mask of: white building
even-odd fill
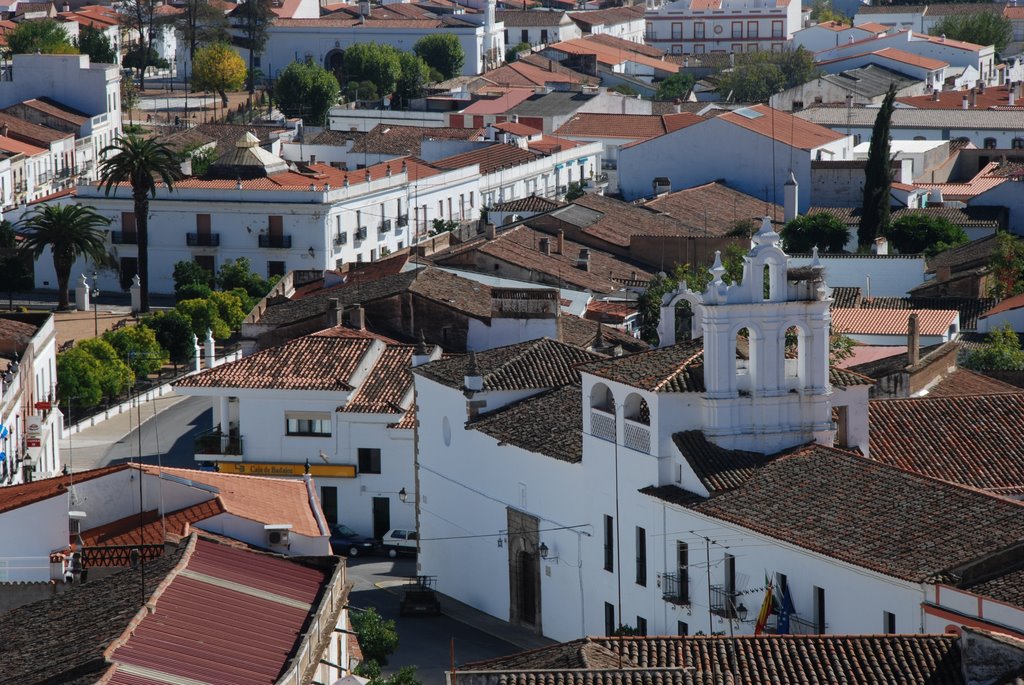
[[[602,358],[547,340],[427,364],[414,369],[418,412],[420,572],[438,576],[438,589],[499,618],[560,640],[612,632],[624,624],[650,635],[723,632],[750,634],[768,582],[790,599],[789,633],[922,633],[925,609],[941,579],[984,573],[990,553],[1024,541],[1024,505],[887,466],[833,446],[867,448],[867,378],[828,367],[829,295],[818,265],[792,270],[767,219],[747,256],[742,283],[726,285],[720,262],[703,294],[681,289],[662,299],[661,349],[620,358]],[[946,518],[951,508],[979,507],[980,516]],[[769,631],[785,630],[779,618],[770,618]],[[787,352],[787,330],[798,340]]]
[[[644,43],[646,28],[645,14],[643,5],[626,6],[584,11],[578,11],[570,13],[570,18],[581,28],[584,33],[593,36],[609,36],[636,43]]]
[[[504,44],[509,47],[522,43],[532,46],[539,46],[582,37],[582,31],[567,13],[559,11],[535,10],[504,10],[496,12],[496,20],[503,25]]]
[[[779,52],[783,50],[795,31],[801,27],[801,6],[799,2],[788,0],[675,0],[674,2],[660,3],[648,9],[645,16],[646,28],[645,42],[673,54],[701,54],[715,52],[737,53],[769,50]]]
[[[9,313],[0,316],[0,353],[4,367],[0,374],[0,472],[0,487],[57,475],[62,469],[59,442],[61,435],[61,415],[56,406],[56,334],[51,314]]]
[[[761,105],[755,105],[730,112],[621,149],[618,154],[618,173],[621,192],[627,201],[655,194],[655,181],[662,187],[666,181],[673,189],[686,188],[723,179],[734,189],[776,204],[785,197],[784,185],[792,173],[800,188],[807,189],[799,194],[797,207],[804,213],[811,204],[811,163],[816,160],[850,160],[853,137],[818,126],[809,127],[789,114]]]
[[[877,36],[891,29],[884,25],[870,23],[858,26],[851,26],[845,22],[831,21],[826,21],[803,28],[794,32],[792,38],[792,47],[802,47],[811,52],[816,52],[848,43],[862,40]]]

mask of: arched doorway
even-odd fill
[[[336,77],[340,84],[343,84],[344,68],[344,50],[340,49],[333,49],[325,55],[324,67]]]

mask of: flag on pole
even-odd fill
[[[772,612],[773,602],[773,590],[772,583],[769,579],[766,583],[764,599],[755,624],[755,635],[762,634],[766,625],[768,618]]]
[[[784,585],[781,590],[781,599],[777,622],[777,634],[788,634],[790,631],[790,617],[794,610],[788,588],[788,585]]]

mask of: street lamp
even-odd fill
[[[93,281],[90,290],[90,301],[94,314],[94,336],[98,338],[98,314],[97,303],[95,300],[100,294],[98,287],[98,273],[94,269],[92,276]]]
[[[403,487],[399,490],[398,497],[402,503],[406,503],[408,498],[408,494],[405,488]]]
[[[22,460],[23,480],[26,484],[32,482],[33,476],[35,469],[35,462],[31,456],[27,456]]]

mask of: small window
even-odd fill
[[[688,623],[681,621],[677,621],[677,634],[680,636],[687,636],[689,633]]]
[[[984,149],[996,149],[997,145],[997,141],[996,138],[989,137],[984,139]]]
[[[647,636],[648,632],[647,622],[646,618],[637,615],[636,622],[636,634],[640,636]]]
[[[826,634],[826,616],[825,589],[818,587],[814,587],[813,595],[814,597],[814,606],[815,628],[817,634]]]
[[[284,277],[286,266],[284,261],[267,261],[267,269],[268,279],[277,276]]]
[[[1011,145],[1012,149],[1024,149],[1024,138],[1016,137],[1011,141]]]
[[[883,612],[883,632],[886,634],[896,634],[896,619],[895,614],[887,611]]]
[[[604,605],[605,629],[606,635],[610,636],[615,634],[617,626],[615,624],[615,607],[611,603],[605,602]]]
[[[381,474],[381,450],[377,448],[358,448],[358,469],[360,474]]]
[[[636,584],[643,586],[647,586],[647,563],[646,540],[646,533],[645,529],[641,527],[636,527],[636,575],[635,580]]]
[[[604,519],[604,570],[611,572],[614,570],[614,517],[605,514]]]
[[[329,414],[324,414],[322,417],[314,414],[290,414],[286,416],[286,434],[289,436],[302,436],[329,437],[331,434],[331,418]]]

